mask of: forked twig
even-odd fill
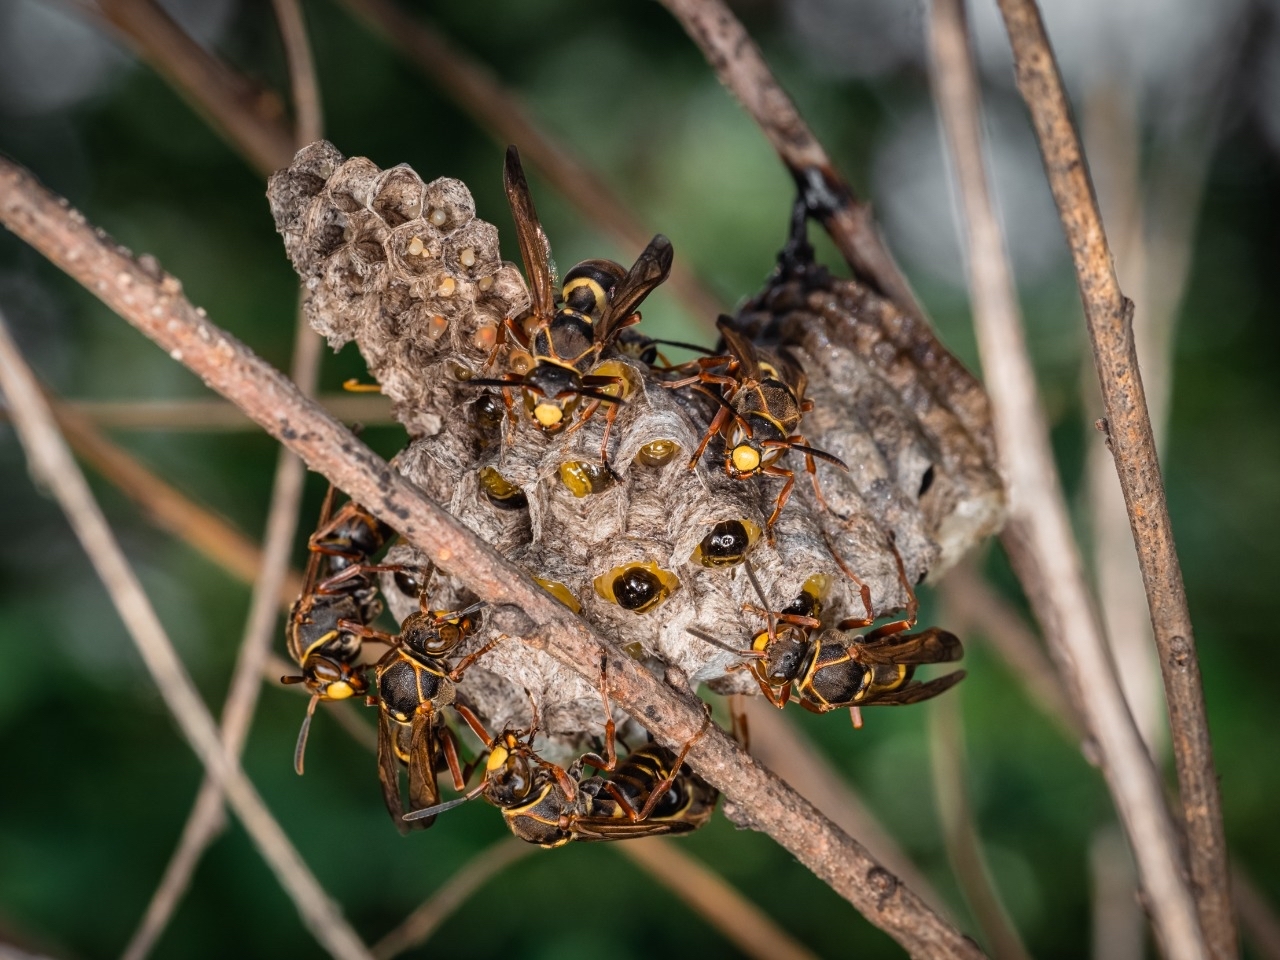
[[[1011,490],[1010,513],[1026,533],[1028,546],[1038,562],[1053,629],[1045,629],[1079,691],[1087,678],[1089,695],[1080,700],[1086,723],[1098,746],[1104,774],[1132,844],[1157,934],[1167,955],[1178,960],[1199,960],[1207,953],[1158,774],[1130,715],[1111,663],[1071,527],[1039,401],[999,222],[990,195],[982,142],[979,87],[970,49],[962,0],[932,0],[931,38],[934,90],[960,192],[975,325],[995,420],[997,442]]]
[[[266,363],[203,316],[181,295],[180,284],[172,277],[144,268],[125,252],[107,242],[19,167],[0,159],[0,220],[253,418],[341,488],[493,606],[507,630],[594,682],[602,653],[607,657],[610,696],[627,711],[642,716],[666,746],[684,744],[702,729],[704,710],[616,651],[514,566],[410,484]],[[749,826],[767,832],[825,882],[914,954],[974,958],[981,952],[793,790],[750,759],[728,735],[712,727],[689,753],[690,765],[735,804]]]
[[[367,960],[371,956],[314,877],[235,760],[225,752],[216,727],[102,513],[64,440],[31,372],[19,354],[0,317],[0,385],[8,399],[16,431],[26,451],[30,467],[59,502],[116,607],[175,720],[209,775],[215,778],[266,861],[296,905],[307,927],[333,956],[350,960]]]
[[[1089,175],[1056,62],[1035,0],[998,0],[1012,46],[1018,87],[1028,106],[1075,266],[1102,391],[1108,443],[1114,457],[1140,564],[1164,680],[1193,889],[1206,944],[1215,960],[1236,956],[1237,949],[1219,793],[1193,631],[1131,329],[1131,304],[1120,291]]]

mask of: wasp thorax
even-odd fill
[[[614,476],[606,465],[593,461],[566,461],[559,466],[559,478],[575,497],[581,498],[604,491],[614,483]]]
[[[652,467],[662,467],[671,461],[680,447],[674,440],[664,439],[657,439],[643,445],[634,459],[643,466]]]
[[[575,613],[581,613],[581,604],[567,586],[561,582],[534,576],[533,580],[555,599]]]
[[[646,613],[654,609],[668,598],[679,586],[679,579],[671,572],[660,568],[650,561],[632,563],[617,567],[598,577],[593,582],[597,594],[606,600],[638,614]]]
[[[522,509],[528,506],[527,498],[523,491],[492,467],[483,467],[479,473],[480,485],[485,495],[493,505],[503,509]]]
[[[735,565],[743,561],[749,549],[759,537],[761,530],[747,519],[722,521],[714,525],[711,530],[695,549],[691,557],[692,561],[706,567],[717,568]]]

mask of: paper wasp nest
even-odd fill
[[[761,604],[740,563],[717,568],[699,562],[699,545],[717,522],[740,521],[754,535],[748,558],[773,610],[780,610],[808,584],[824,591],[824,621],[866,614],[860,580],[876,617],[904,607],[910,586],[941,572],[1002,523],[1004,494],[995,471],[985,394],[925,328],[857,281],[833,279],[821,268],[774,279],[738,313],[736,324],[760,344],[786,344],[805,370],[814,407],[800,426],[810,445],[843,459],[849,471],[819,461],[818,478],[828,509],[818,504],[798,451],[785,455],[797,482],[768,543],[765,528],[782,480],[760,476],[743,482],[725,475],[721,442],[715,439],[695,472],[686,467],[716,407],[698,393],[667,389],[644,362],[617,357],[632,388],[610,431],[607,470],[600,467],[603,409],[576,430],[547,436],[524,416],[508,416],[500,394],[467,382],[506,371],[507,347],[484,373],[504,318],[519,316],[531,302],[519,269],[500,260],[496,227],[475,217],[474,202],[463,183],[443,177],[426,184],[405,165],[382,171],[365,158],[346,159],[327,141],[300,150],[292,165],[271,178],[268,196],[288,253],[305,284],[307,317],[335,349],[354,339],[412,440],[395,462],[402,473],[582,615],[601,633],[663,675],[670,667],[721,692],[757,692],[756,684],[734,653],[698,638],[686,628],[697,627],[733,648],[746,648],[765,620],[743,606]],[[601,702],[594,688],[547,656],[513,640],[497,647],[465,676],[460,692],[491,728],[529,716],[525,688],[540,705],[544,733],[567,748],[601,727]],[[661,585],[664,600],[640,614],[611,600],[610,576],[629,565],[642,565]],[[383,588],[397,619],[416,608],[416,601],[387,577]],[[462,583],[432,591],[431,605],[439,610],[470,600]],[[413,550],[398,545],[389,559],[415,559]]]

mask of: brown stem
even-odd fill
[[[1031,113],[1049,181],[1073,257],[1106,411],[1105,433],[1114,458],[1138,554],[1165,686],[1193,889],[1206,942],[1215,960],[1235,957],[1237,949],[1220,800],[1193,631],[1132,334],[1132,303],[1121,294],[1071,110],[1035,0],[999,0],[1013,51],[1018,87]]]
[[[603,180],[580,160],[568,146],[556,140],[534,121],[521,98],[503,87],[490,69],[467,56],[455,41],[444,38],[422,20],[408,15],[389,0],[339,0],[349,13],[418,66],[485,129],[499,146],[517,144],[523,161],[539,173],[586,218],[626,250],[640,251],[653,234]],[[709,326],[723,309],[723,300],[710,291],[688,266],[676,261],[666,285],[674,290],[690,314]]]
[[[1097,746],[1103,771],[1132,845],[1160,944],[1169,957],[1196,960],[1207,954],[1178,846],[1178,837],[1163,796],[1160,779],[1126,705],[1087,586],[1049,441],[1048,428],[1040,405],[1000,226],[990,194],[983,148],[979,89],[965,22],[963,0],[934,0],[931,36],[934,89],[960,191],[976,332],[994,412],[997,442],[1010,487],[1010,514],[1025,534],[1026,545],[1039,570],[1034,589],[1043,594],[1038,611],[1052,627],[1045,630],[1078,694],[1088,682],[1088,697],[1077,697]]]
[[[59,410],[78,416],[79,420],[100,428],[116,430],[207,431],[231,431],[256,430],[257,426],[235,406],[217,398],[182,398],[143,400],[78,400],[62,398],[58,404]],[[391,415],[389,399],[379,394],[330,393],[319,396],[319,403],[337,419],[348,422],[358,422],[367,427],[397,424]],[[0,421],[7,420],[7,411],[0,405]]]
[[[311,48],[299,0],[272,0],[275,14],[286,56],[290,79],[290,87],[295,113],[295,143],[298,149],[323,137],[323,117],[320,92]]]
[[[101,16],[123,36],[124,40],[196,109],[224,139],[246,156],[259,172],[266,175],[288,164],[296,149],[293,134],[283,122],[279,99],[241,76],[194,41],[154,0],[95,0]]]
[[[545,652],[594,683],[602,656],[607,660],[610,696],[673,747],[687,742],[704,727],[701,704],[665,685],[632,659],[616,651],[527,576],[429,499],[295,388],[289,380],[211,322],[182,296],[180,283],[145,257],[141,262],[99,234],[20,167],[0,159],[0,220],[255,420],[333,482],[493,606],[495,621],[508,633]],[[748,757],[728,735],[714,727],[698,740],[689,757],[690,765],[722,792],[741,824],[766,832],[874,923],[916,955],[977,958],[979,950],[793,790]]]

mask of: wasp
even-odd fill
[[[524,319],[508,318],[505,327],[520,349],[512,358],[513,371],[499,378],[472,378],[468,384],[502,388],[512,410],[510,391],[517,389],[533,422],[546,433],[558,432],[571,421],[581,401],[587,401],[573,429],[585,422],[603,404],[609,404],[605,438],[628,389],[623,363],[602,360],[605,351],[618,342],[626,328],[639,322],[638,306],[669,275],[673,254],[669,239],[656,234],[629,270],[611,260],[595,259],[580,262],[567,273],[557,297],[546,235],[538,218],[516,147],[507,149],[504,171],[504,184],[514,220],[522,258],[531,289],[532,305]]]
[[[794,472],[777,463],[790,449],[802,453],[819,502],[825,505],[817,479],[816,460],[821,459],[843,469],[849,469],[839,458],[810,446],[806,438],[798,432],[803,415],[813,409],[812,401],[804,397],[808,378],[789,353],[781,350],[776,353],[764,352],[734,327],[730,318],[722,315],[716,324],[728,353],[696,359],[680,368],[693,374],[663,383],[670,389],[693,387],[716,401],[718,408],[687,466],[694,470],[713,438],[719,435],[724,442],[724,470],[731,478],[744,480],[759,474],[786,479],[765,528],[771,531],[791,493],[795,480]]]
[[[295,771],[303,774],[305,747],[317,703],[365,695],[368,685],[361,665],[362,637],[358,628],[375,620],[382,608],[373,574],[399,568],[368,562],[395,533],[353,500],[333,514],[335,488],[330,485],[323,503],[317,529],[309,538],[309,555],[301,594],[291,607],[286,628],[287,651],[301,669],[299,675],[281,677],[283,684],[304,683],[312,695],[299,733],[294,760]]]
[[[438,771],[447,766],[456,790],[464,790],[471,771],[460,763],[456,740],[443,718],[444,707],[452,706],[460,711],[466,708],[456,702],[456,685],[468,668],[504,639],[501,635],[451,666],[446,658],[476,631],[479,603],[454,611],[429,611],[425,599],[427,587],[425,582],[419,594],[420,610],[405,618],[397,635],[390,635],[359,623],[346,626],[364,638],[387,643],[388,649],[374,667],[376,696],[367,697],[368,703],[379,707],[377,755],[378,771],[384,802],[392,819],[402,832],[407,828],[402,816],[406,810],[401,793],[400,767],[408,770],[408,811],[430,807],[439,803]],[[431,826],[432,819],[415,821],[417,827]]]
[[[777,614],[770,612],[759,584],[748,563],[747,573],[766,608],[767,626],[753,637],[749,651],[740,651],[767,700],[780,709],[794,699],[811,712],[824,713],[848,707],[855,727],[862,727],[860,707],[917,703],[941,694],[962,680],[966,674],[962,669],[926,682],[912,679],[917,666],[958,661],[964,655],[960,639],[939,627],[905,634],[915,623],[914,612],[906,619],[895,621],[860,635],[852,632],[871,625],[870,610],[867,618],[845,618],[833,629],[822,629],[820,593],[808,584],[796,599]],[[721,646],[720,642],[697,631],[698,637]]]
[[[536,704],[529,728],[509,728],[492,738],[473,717],[466,718],[489,749],[484,780],[467,795],[437,807],[408,814],[407,819],[427,818],[480,795],[499,809],[512,833],[519,839],[552,849],[574,841],[609,841],[690,832],[707,823],[718,800],[718,792],[699,777],[683,762],[690,748],[702,736],[711,720],[677,753],[652,742],[632,752],[619,764],[615,751],[614,725],[602,683],[601,689],[606,703],[605,756],[588,752],[567,769],[543,759],[532,749],[538,726]],[[601,770],[601,775],[583,776],[587,766]]]

